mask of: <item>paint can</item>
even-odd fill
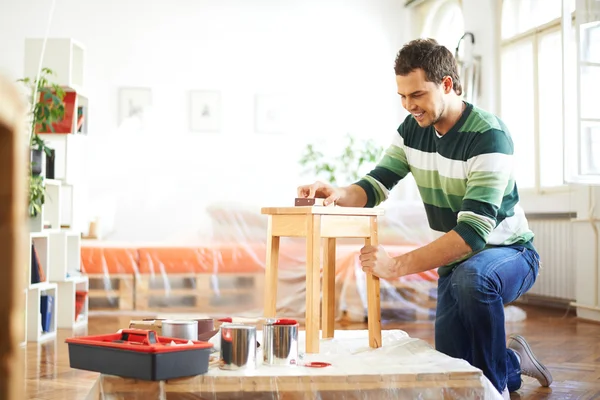
[[[205,333],[210,332],[215,330],[214,321],[214,319],[209,318],[207,319],[197,319],[198,325],[198,336],[199,336]]]
[[[267,323],[263,325],[263,361],[266,365],[289,366],[293,366],[298,364],[298,340],[299,324],[293,320],[277,320],[273,323]]]
[[[198,340],[198,322],[195,320],[162,320],[162,336],[192,340]]]
[[[256,368],[256,327],[254,326],[239,324],[224,324],[220,326],[221,334],[221,339],[219,368],[225,370],[243,370]]]

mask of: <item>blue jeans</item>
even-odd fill
[[[497,247],[484,250],[461,263],[447,276],[440,276],[438,283],[438,294],[435,327],[435,346],[437,350],[452,357],[466,360],[475,367],[480,369],[498,391],[502,392],[507,385],[510,393],[517,390],[521,387],[520,365],[513,351],[507,349],[505,328],[504,305],[517,299],[534,285],[539,269],[539,256],[537,252],[518,245],[503,247]]]

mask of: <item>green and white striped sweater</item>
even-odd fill
[[[450,131],[440,137],[433,127],[421,128],[410,114],[398,129],[398,134],[387,149],[382,159],[374,169],[356,183],[366,191],[368,200],[365,207],[374,207],[387,199],[389,191],[410,172],[414,177],[424,204],[430,228],[439,235],[454,230],[469,244],[473,251],[469,256],[487,247],[517,244],[533,249],[532,239],[534,235],[518,202],[519,198],[513,174],[513,143],[507,128],[501,120],[494,115],[465,102],[466,107],[460,119]],[[439,269],[440,276],[449,273],[453,264]]]

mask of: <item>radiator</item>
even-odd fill
[[[540,272],[536,282],[528,294],[567,300],[575,300],[575,265],[572,238],[572,226],[569,218],[553,218],[529,218],[529,225],[535,235],[534,244],[540,255],[541,263]]]

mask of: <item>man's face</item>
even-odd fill
[[[417,69],[405,76],[396,75],[398,93],[402,99],[402,104],[405,109],[410,112],[421,127],[425,127],[430,126],[438,122],[442,116],[445,109],[444,92],[444,84],[437,84],[426,80],[425,72],[421,69]]]

